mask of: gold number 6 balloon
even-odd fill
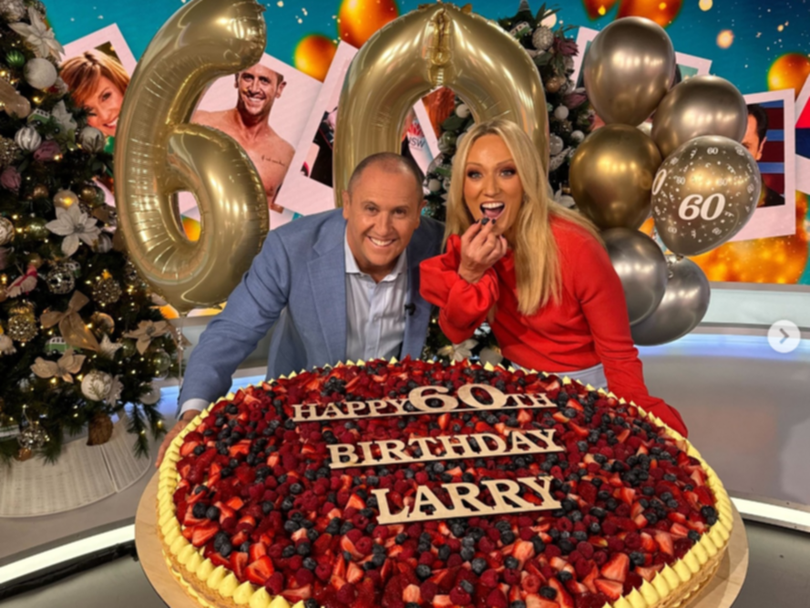
[[[223,302],[248,268],[268,230],[269,218],[265,193],[257,172],[244,151],[233,139],[216,130],[187,123],[208,82],[218,77],[234,73],[258,62],[265,47],[266,33],[261,6],[253,0],[196,0],[178,10],[154,37],[139,63],[125,96],[118,127],[115,163],[115,190],[120,224],[131,260],[150,285],[181,313]],[[195,195],[201,214],[201,237],[196,243],[186,239],[179,220],[176,191],[189,190]]]
[[[545,95],[539,74],[531,58],[513,37],[485,19],[449,3],[423,6],[387,24],[366,42],[355,57],[348,71],[340,97],[334,148],[334,194],[338,207],[352,171],[362,159],[378,151],[399,152],[402,126],[408,112],[421,96],[438,86],[450,87],[464,99],[477,122],[498,118],[506,118],[519,124],[533,139],[547,168],[548,164],[548,128]]]

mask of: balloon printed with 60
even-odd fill
[[[742,145],[728,138],[716,136],[701,136],[686,142],[664,161],[655,177],[652,192],[652,212],[658,233],[665,245],[675,253],[688,256],[704,253],[729,240],[747,223],[756,209],[761,187],[761,176],[755,160]]]

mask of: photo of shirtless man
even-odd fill
[[[285,210],[275,203],[276,198],[294,154],[294,147],[278,135],[269,124],[268,120],[275,100],[279,98],[287,84],[281,74],[261,64],[257,64],[236,74],[234,87],[238,90],[237,107],[227,110],[210,112],[199,110],[192,116],[192,122],[216,128],[230,136],[240,144],[254,164],[263,183],[270,209],[280,214]]]

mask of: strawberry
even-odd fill
[[[655,530],[655,539],[659,546],[661,551],[671,556],[674,556],[673,539],[671,534],[660,530]]]
[[[260,542],[251,544],[249,551],[249,558],[250,564],[260,559],[261,557],[266,555],[267,553],[266,545],[262,542]]]
[[[623,591],[623,587],[622,583],[616,581],[603,579],[600,578],[595,580],[595,585],[599,591],[609,598],[612,602],[618,600],[622,595]]]
[[[192,529],[193,533],[191,539],[191,543],[196,547],[200,547],[204,545],[218,533],[220,529],[218,525],[214,522],[197,526]]]
[[[272,576],[275,571],[272,561],[268,556],[263,555],[256,560],[251,562],[245,569],[245,575],[249,581],[258,585],[263,586],[268,579]]]
[[[230,555],[230,567],[239,581],[243,581],[245,575],[244,571],[248,563],[248,554],[241,551],[233,551]]]
[[[663,569],[663,564],[658,564],[650,567],[636,567],[635,571],[644,579],[650,583],[659,570]]]
[[[630,561],[628,556],[623,553],[616,553],[601,569],[600,571],[603,577],[614,581],[623,582],[625,581],[629,568]]]
[[[449,595],[436,595],[433,599],[432,607],[437,608],[455,608],[454,604],[450,599]],[[382,605],[385,606],[385,604]]]
[[[681,538],[688,537],[689,529],[681,524],[677,523],[673,523],[670,529],[670,532],[673,537]]]

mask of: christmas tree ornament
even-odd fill
[[[15,227],[11,220],[7,218],[0,216],[0,246],[8,244],[14,239],[15,233]]]
[[[127,283],[137,283],[140,279],[136,267],[128,260],[127,260],[124,267],[124,278]]]
[[[33,58],[24,64],[23,74],[26,81],[31,87],[41,90],[49,89],[56,81],[58,75],[55,65],[46,59],[38,58]]]
[[[33,451],[29,448],[20,448],[16,455],[15,454],[15,459],[20,462],[25,462],[33,457]]]
[[[59,208],[66,209],[78,202],[79,198],[75,193],[70,190],[62,189],[55,194],[53,200],[55,207]]]
[[[11,308],[8,324],[8,336],[14,340],[21,343],[26,343],[35,338],[38,333],[38,328],[34,312],[34,308],[32,304],[26,301],[23,301]]]
[[[557,93],[565,83],[567,79],[562,76],[556,75],[548,79],[545,83],[545,88],[547,92],[552,93]]]
[[[151,344],[152,340],[162,337],[172,332],[172,325],[166,320],[157,322],[149,321],[139,321],[138,329],[123,333],[124,337],[131,338],[137,340],[137,351],[142,355],[146,352]]]
[[[109,441],[113,432],[113,424],[109,415],[103,412],[99,412],[93,417],[88,426],[88,438],[87,445],[91,446],[96,445],[101,445]]]
[[[113,304],[119,300],[122,294],[122,289],[119,283],[112,277],[108,271],[104,271],[103,275],[96,284],[93,290],[93,298],[99,303],[103,305]]]
[[[76,355],[72,348],[68,348],[58,361],[49,360],[38,357],[30,367],[34,374],[43,379],[59,378],[66,382],[73,383],[73,374],[78,374],[86,358],[86,355]]]
[[[0,137],[0,166],[5,167],[11,164],[14,160],[19,148],[13,140],[5,137]],[[18,191],[20,183],[16,181],[16,188],[8,186],[14,186],[15,180],[13,180],[7,184],[7,180],[3,180],[2,185],[10,190]],[[19,177],[19,174],[15,168],[15,172]]]
[[[573,57],[569,56],[565,56],[564,58],[563,56],[563,63],[565,70],[569,73],[573,72],[575,66]]]
[[[69,347],[65,341],[62,337],[55,336],[47,340],[44,349],[45,354],[59,353],[62,354],[66,353]]]
[[[584,140],[585,136],[583,132],[580,130],[573,130],[570,136],[571,140],[575,143],[580,143]]]
[[[0,328],[0,356],[3,356],[15,354],[17,352],[12,340],[8,335],[6,335],[1,325]]]
[[[12,299],[29,293],[35,289],[37,285],[38,275],[36,268],[31,265],[29,265],[23,275],[21,275],[12,282],[6,290],[5,294]]]
[[[95,202],[96,198],[96,188],[93,186],[88,184],[81,187],[78,196],[81,201],[88,204]]]
[[[110,251],[113,246],[112,240],[106,233],[101,233],[94,247],[95,251],[99,253],[106,253]]]
[[[456,107],[455,111],[456,115],[460,117],[465,119],[469,117],[471,113],[469,107],[465,104],[461,104]]]
[[[28,152],[32,152],[38,148],[42,142],[42,138],[38,131],[33,126],[24,126],[16,132],[14,140],[17,146],[21,149]]]
[[[427,186],[429,191],[432,193],[439,193],[442,188],[442,182],[435,178],[431,178],[433,179],[428,180]]]
[[[36,199],[39,198],[49,198],[50,194],[48,187],[44,184],[37,184],[32,191],[32,198]]]
[[[121,353],[123,359],[129,359],[137,354],[137,349],[135,340],[129,339],[124,339],[121,343]]]
[[[523,21],[516,24],[510,28],[509,32],[514,38],[519,39],[528,34],[532,32],[531,26],[527,22]]]
[[[564,145],[562,138],[555,134],[551,134],[549,138],[549,151],[552,156],[558,155],[562,152]]]
[[[155,372],[155,379],[164,379],[166,378],[172,362],[166,351],[161,348],[157,348],[150,356],[150,362]]]
[[[67,294],[74,290],[75,286],[75,278],[68,268],[63,264],[56,264],[45,276],[45,280],[49,290],[53,293],[59,295]]]
[[[61,100],[52,108],[51,113],[54,120],[59,126],[62,133],[67,133],[74,132],[78,127],[77,123],[72,114],[67,109],[64,100]]]
[[[110,315],[97,310],[91,315],[90,320],[93,332],[99,337],[103,334],[113,335],[115,326],[115,320]]]
[[[567,149],[557,155],[552,156],[550,161],[549,168],[550,172],[554,171],[560,168],[566,160],[568,155]]]
[[[158,403],[160,399],[161,395],[161,389],[150,384],[146,392],[141,395],[140,400],[143,403],[147,405],[154,405]]]
[[[441,152],[445,153],[449,153],[454,150],[457,137],[453,132],[447,131],[440,136],[438,140],[438,147]]]
[[[5,61],[10,68],[17,69],[22,68],[25,63],[25,57],[23,53],[16,49],[12,49],[5,55]],[[0,0],[0,8],[4,2],[15,2],[19,1],[21,5],[21,0]],[[2,11],[1,7],[0,11]]]
[[[76,260],[68,259],[61,262],[60,264],[68,269],[72,273],[75,278],[79,278],[81,275],[81,265]]]
[[[570,112],[568,108],[564,105],[559,105],[554,111],[554,117],[561,121],[565,121],[568,117]]]
[[[33,6],[28,6],[28,15],[30,24],[19,22],[9,24],[9,27],[22,37],[24,40],[39,57],[47,57],[52,56],[57,59],[64,53],[64,49],[60,43],[55,39],[52,29],[48,28],[44,21],[44,7],[41,2],[36,2],[43,10],[39,11]]]
[[[47,222],[45,218],[40,217],[36,217],[25,220],[23,227],[26,234],[29,238],[37,240],[43,240],[49,236],[49,231],[47,228]]]
[[[94,369],[87,373],[82,380],[81,385],[81,389],[82,393],[88,400],[101,402],[105,400],[113,387],[113,376],[105,372]]]
[[[532,37],[532,43],[535,49],[542,51],[546,51],[552,46],[554,39],[553,31],[549,27],[541,26],[534,30]]]
[[[38,269],[44,264],[44,260],[40,254],[36,252],[32,252],[27,254],[26,254],[25,258],[29,265],[34,267],[34,268]]]
[[[106,332],[103,336],[102,341],[100,345],[100,349],[99,353],[102,357],[110,360],[114,359],[116,354],[118,350],[122,348],[122,344],[116,342],[112,342]]]
[[[78,249],[80,241],[92,246],[98,238],[100,229],[96,222],[95,218],[90,217],[81,210],[79,205],[73,205],[67,209],[55,208],[56,219],[46,224],[47,229],[56,234],[64,237],[61,247],[63,253],[67,256],[73,255]]]
[[[86,126],[79,133],[77,143],[82,149],[91,154],[95,154],[101,152],[104,148],[106,142],[106,138],[100,130],[94,127]]]
[[[90,301],[85,295],[78,290],[73,292],[66,311],[60,311],[46,310],[41,316],[40,320],[43,328],[48,329],[58,324],[60,333],[68,344],[78,349],[98,351],[99,347],[97,340],[87,327],[78,312]]]
[[[25,3],[21,0],[0,0],[0,15],[6,20],[11,23],[15,23],[21,21],[27,14]],[[12,66],[12,64],[8,59],[8,54],[6,60],[11,67],[20,67],[22,63],[16,66]],[[18,51],[12,51],[12,53],[17,53],[22,56],[22,54]]]

